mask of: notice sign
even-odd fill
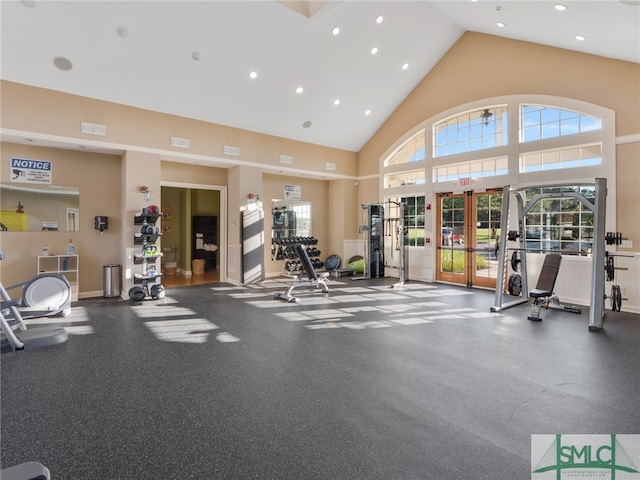
[[[297,185],[284,185],[284,199],[287,200],[300,200],[301,198],[301,186]]]
[[[17,183],[47,184],[51,184],[52,176],[52,163],[48,161],[16,158],[11,158],[11,181]]]

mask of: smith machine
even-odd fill
[[[594,218],[592,248],[592,271],[588,331],[597,332],[602,328],[605,314],[605,299],[610,298],[612,311],[619,310],[623,299],[619,285],[612,285],[610,296],[605,293],[605,273],[607,281],[614,281],[614,270],[627,270],[627,268],[615,267],[613,260],[615,256],[627,256],[606,251],[606,245],[619,245],[624,239],[620,233],[605,233],[606,193],[606,178],[597,178],[593,184],[583,184],[577,186],[594,187],[595,197],[593,202],[580,193],[572,191],[562,191],[537,194],[526,203],[524,197],[524,189],[575,186],[575,184],[551,185],[513,189],[509,186],[505,186],[503,192],[501,224],[501,232],[509,232],[501,235],[496,245],[496,253],[499,262],[498,271],[503,275],[498,275],[495,293],[495,303],[490,311],[497,312],[528,301],[529,293],[527,278],[527,252],[540,253],[563,253],[557,250],[526,249],[526,232],[523,232],[524,219],[537,203],[545,199],[574,199],[580,202],[584,208],[592,212]],[[516,199],[518,216],[518,231],[509,231],[510,200],[513,195]],[[509,276],[509,291],[512,299],[505,299],[505,288],[508,264],[517,273]],[[580,313],[579,309],[552,303],[548,298],[545,307],[559,308],[575,313]],[[519,247],[509,247],[506,240],[519,241]],[[538,304],[539,299],[532,292],[531,296],[535,298],[534,306]],[[512,252],[510,263],[508,259],[508,251]],[[541,320],[534,315],[530,319]]]
[[[385,203],[363,204],[364,224],[359,227],[359,233],[365,233],[364,256],[364,270],[362,276],[352,277],[353,280],[385,277],[385,269],[397,269],[399,281],[391,287],[398,287],[405,284],[405,242],[406,232],[404,224],[404,215],[405,203],[390,200]],[[397,264],[385,261],[385,251],[387,239],[389,243],[389,260],[395,261],[394,254],[398,255]],[[389,216],[385,218],[385,208]]]

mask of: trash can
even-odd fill
[[[103,295],[105,298],[116,297],[121,297],[122,283],[121,265],[112,264],[114,265],[103,265]]]

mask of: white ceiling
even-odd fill
[[[423,1],[239,1],[107,1],[1,0],[1,78],[12,81],[327,146],[358,151],[465,31],[481,32],[640,63],[640,1],[557,0],[569,7],[563,12],[555,11],[553,1],[478,0]],[[67,72],[54,67],[53,58],[60,56],[68,58],[74,67]],[[127,29],[130,35],[124,39],[116,33],[119,26]],[[336,37],[331,34],[332,27],[339,26],[342,32]],[[575,40],[577,33],[588,37],[582,42]],[[383,23],[374,22],[377,15],[384,15]],[[201,60],[193,60],[194,51],[201,53]],[[248,78],[251,71],[259,73],[255,80]],[[294,93],[297,86],[305,88],[302,94]],[[375,56],[370,53],[372,46],[379,49]],[[501,29],[496,24],[499,20],[507,25]]]

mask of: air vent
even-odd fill
[[[239,156],[240,152],[240,151],[239,147],[228,146],[224,146],[224,154],[229,155]]]
[[[176,147],[186,148],[190,148],[190,140],[186,138],[175,137],[171,137],[171,146]]]
[[[104,125],[88,123],[89,122],[81,122],[81,132],[84,133],[96,135],[106,135],[106,126]]]
[[[328,170],[336,170],[336,166],[335,163],[325,163],[325,169]]]
[[[280,155],[280,163],[288,164],[292,164],[293,162],[293,157],[291,156],[284,155]]]

